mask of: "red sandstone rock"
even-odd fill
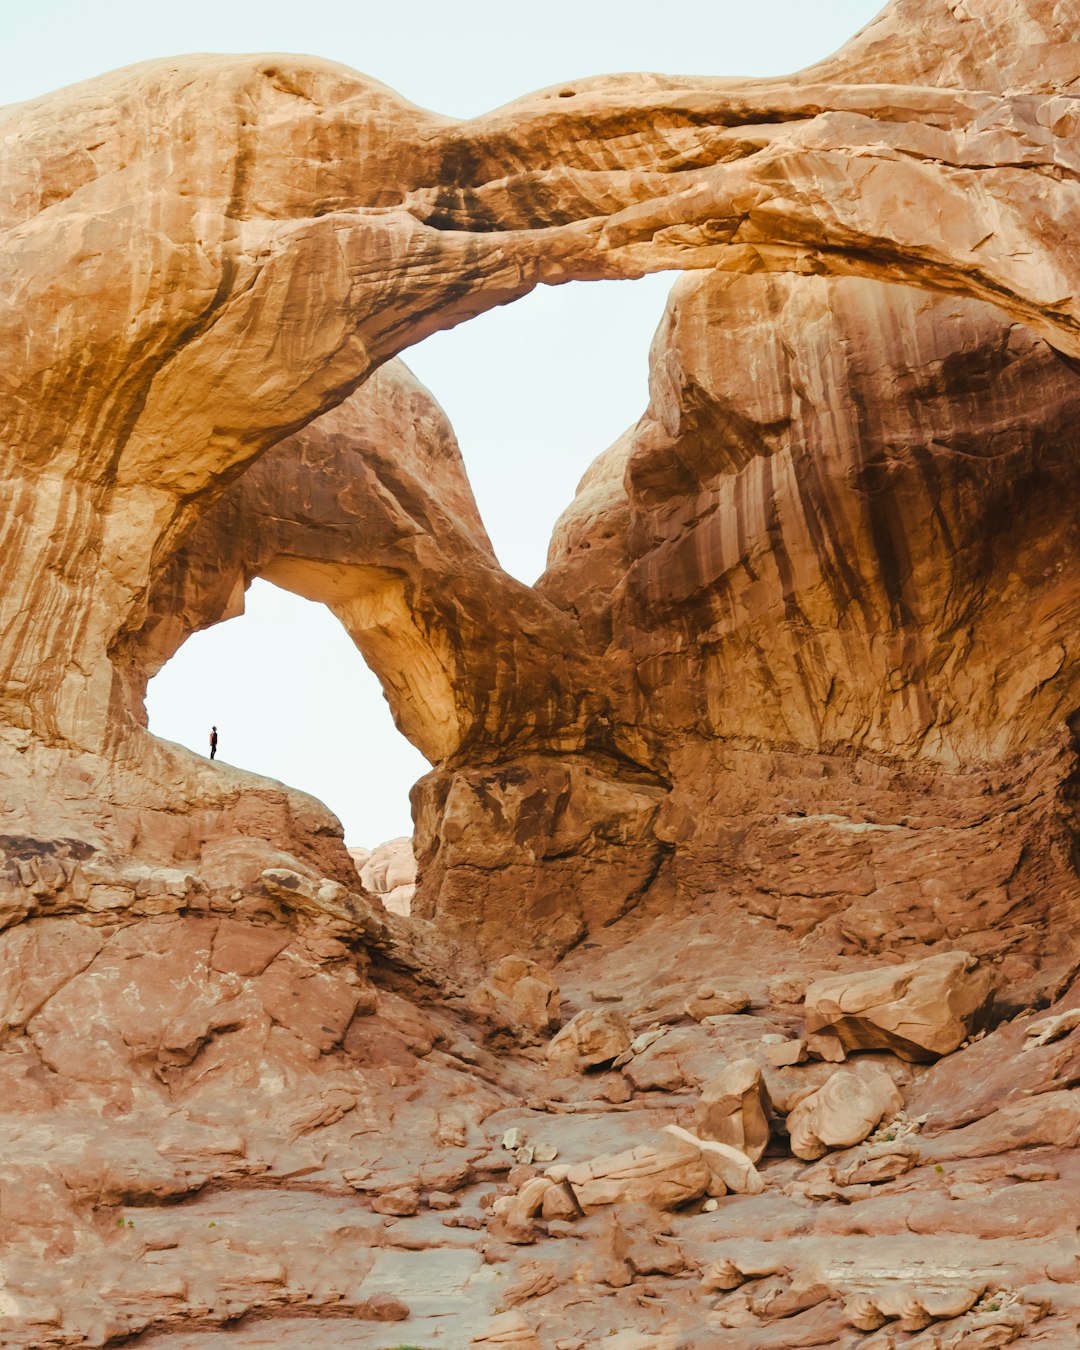
[[[824,1085],[802,1098],[788,1114],[787,1125],[793,1153],[798,1157],[811,1160],[821,1157],[829,1148],[846,1147],[861,1142],[885,1119],[889,1118],[901,1109],[904,1100],[887,1074],[857,1075],[840,1069],[832,1075]]]
[[[759,1161],[769,1142],[770,1132],[768,1117],[771,1103],[759,1068],[753,1060],[742,1059],[731,1062],[703,1085],[701,1099],[695,1114],[695,1129],[700,1137],[724,1143],[737,1148],[755,1162]]]
[[[931,956],[917,962],[858,974],[834,976],[815,982],[805,991],[807,1048],[818,1051],[832,1040],[838,1040],[846,1050],[887,1049],[908,1060],[930,1059],[954,1051],[968,1035],[992,992],[993,978],[989,970],[980,968],[968,953],[954,952]]]
[[[626,76],[573,82],[466,124],[424,113],[342,67],[290,58],[212,57],[154,63],[0,113],[0,962],[1,1340],[14,1348],[101,1344],[153,1332],[167,1350],[266,1335],[294,1350],[380,1312],[478,1344],[676,1346],[703,1335],[716,1350],[843,1344],[855,1327],[959,1346],[1076,1339],[1076,960],[1077,456],[1076,3],[896,0],[846,50],[801,76],[759,83]],[[446,419],[401,367],[382,363],[411,340],[546,282],[675,266],[709,271],[677,288],[653,351],[650,409],[588,472],[536,590],[510,580],[493,559]],[[398,721],[435,765],[416,793],[417,921],[403,921],[364,892],[332,816],[304,795],[160,744],[138,727],[143,683],[193,630],[236,613],[255,574],[331,605],[381,678]],[[645,1147],[703,1066],[793,1043],[800,989],[823,978],[851,994],[883,958],[855,1006],[839,1006],[831,1050],[870,1046],[927,1121],[918,1154],[864,1150],[809,1172],[786,1158],[753,1164],[683,1130]],[[484,1052],[467,1001],[483,960],[512,951],[546,952],[571,1009],[617,988],[624,1006],[678,1024],[635,1054],[597,1097],[580,1078],[553,1088],[535,1051]],[[631,1211],[603,1226],[548,1176],[520,1216],[499,1213],[479,1238],[475,1186],[503,1170],[485,1123],[501,1109],[532,1117],[589,1193],[668,1204],[711,1193],[717,1211],[672,1212],[666,1233]],[[765,1069],[804,1153],[893,1107],[897,1092],[860,1053],[828,1125],[828,1064]],[[418,1187],[454,1186],[464,1210],[452,1229],[431,1213],[387,1226],[369,1210]],[[974,979],[877,989],[959,945],[982,962]],[[754,1017],[696,1019],[702,982],[753,990]],[[988,971],[997,985],[985,1039],[958,1050]],[[493,1283],[537,1304],[534,1319],[494,1313]],[[693,1305],[681,1273],[704,1268],[716,1306]],[[1035,1004],[1054,1006],[1047,1026],[997,1022]],[[906,1070],[889,1052],[946,1059]],[[579,1236],[547,1244],[547,1219]]]

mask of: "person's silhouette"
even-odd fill
[[[210,754],[209,756],[211,760],[215,759],[218,742],[218,733],[216,725],[212,727],[210,738]]]

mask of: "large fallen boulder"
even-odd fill
[[[630,1048],[632,1038],[630,1026],[623,1014],[615,1009],[584,1010],[578,1014],[559,1031],[549,1044],[547,1054],[549,1064],[553,1069],[563,1072],[580,1071],[610,1062]]]
[[[787,1124],[793,1154],[805,1160],[816,1160],[832,1148],[844,1148],[860,1143],[872,1133],[882,1120],[890,1118],[903,1107],[903,1099],[893,1080],[884,1072],[860,1074],[839,1070],[822,1086],[801,1099],[788,1115]]]
[[[993,988],[991,973],[966,952],[938,954],[916,962],[858,973],[834,975],[811,984],[804,995],[808,1049],[826,1059],[842,1058],[841,1051],[888,1050],[911,1062],[929,1062],[954,1050],[967,1038],[980,1011],[985,1007]]]
[[[769,1114],[770,1102],[760,1067],[753,1059],[741,1058],[730,1062],[704,1084],[700,1101],[694,1118],[699,1137],[733,1146],[756,1163],[763,1154],[770,1138]]]
[[[547,1220],[588,1213],[613,1205],[639,1204],[661,1210],[675,1210],[705,1196],[718,1197],[728,1193],[757,1194],[764,1190],[764,1182],[751,1161],[743,1152],[721,1143],[701,1139],[679,1126],[666,1126],[659,1141],[611,1154],[602,1154],[580,1164],[552,1166],[542,1177],[528,1177],[515,1195],[502,1196],[492,1205],[493,1213],[511,1225],[524,1226],[539,1215]]]
[[[520,955],[507,955],[498,961],[488,976],[473,992],[468,1003],[472,1010],[491,1019],[496,1025],[514,1030],[521,1029],[538,1034],[546,1034],[559,1025],[560,995],[559,987],[549,972],[537,963]]]

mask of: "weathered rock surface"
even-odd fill
[[[760,1068],[752,1059],[737,1059],[727,1065],[703,1085],[700,1101],[695,1114],[695,1127],[699,1136],[735,1147],[756,1163],[765,1151],[770,1137],[769,1115],[770,1101]]]
[[[1077,0],[898,0],[830,61],[770,82],[604,76],[548,90],[466,124],[420,111],[373,82],[326,61],[204,56],[134,68],[0,113],[0,1341],[16,1350],[153,1340],[164,1350],[399,1343],[670,1347],[1073,1345],[1080,1312],[1077,1242],[1077,709],[1080,707],[1080,89]],[[535,589],[496,565],[450,429],[433,399],[390,357],[435,330],[552,281],[702,268],[708,275],[678,284],[651,355],[651,399],[643,419],[601,456],[557,529],[547,574]],[[236,613],[255,575],[328,604],[376,671],[401,729],[426,753],[433,772],[415,789],[416,900],[407,919],[369,894],[322,804],[148,735],[141,707],[146,678],[195,630]],[[504,1011],[542,1036],[554,1017],[554,987],[571,1017],[549,1060],[536,1047],[500,1037],[484,1047]],[[685,1123],[762,1144],[766,1084],[796,1157],[704,1139]],[[844,1070],[800,1061],[800,994],[816,1052],[854,1056]],[[408,890],[408,867],[364,859],[379,894]],[[753,1063],[698,1108],[695,1086],[732,1061]]]
[[[916,962],[855,975],[833,976],[816,982],[807,989],[805,999],[808,1046],[813,1052],[838,1042],[846,1051],[887,1049],[908,1060],[929,1060],[952,1052],[970,1035],[993,990],[993,975],[965,952],[941,953]]]
[[[867,1138],[883,1119],[887,1119],[901,1109],[904,1100],[888,1074],[858,1075],[838,1069],[824,1085],[801,1099],[786,1117],[792,1152],[799,1158],[814,1160],[832,1148],[846,1148]]]

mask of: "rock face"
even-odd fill
[[[597,647],[638,754],[656,753],[671,789],[656,820],[656,836],[673,847],[674,884],[683,892],[709,894],[720,884],[743,903],[802,935],[830,922],[839,943],[870,952],[961,937],[978,956],[1010,956],[1014,979],[1057,952],[1053,933],[1067,930],[1078,885],[1069,857],[1075,748],[1066,723],[1076,705],[1077,515],[1057,508],[1078,496],[1074,433],[1080,382],[1042,343],[979,303],[860,281],[753,277],[680,281],[652,351],[652,400],[642,422],[594,465],[556,531],[541,591],[573,610]]]
[[[301,57],[203,57],[139,66],[0,113],[0,1242],[0,1343],[29,1350],[157,1339],[166,1350],[266,1339],[285,1347],[353,1345],[352,1322],[396,1320],[395,1341],[520,1344],[671,1346],[892,1345],[1073,1344],[1076,1326],[1078,767],[1080,676],[1080,253],[1078,0],[896,0],[844,50],[802,75],[761,82],[628,76],[572,82],[465,123],[421,111],[349,69]],[[651,351],[649,408],[593,465],[554,534],[547,573],[533,589],[504,575],[490,550],[449,425],[432,398],[394,358],[412,342],[548,282],[632,275],[684,268]],[[145,730],[144,685],[191,633],[238,612],[255,575],[330,606],[380,679],[397,722],[433,765],[413,794],[414,838],[355,865],[330,812],[304,795],[159,742]],[[407,916],[379,903],[414,886]]]

